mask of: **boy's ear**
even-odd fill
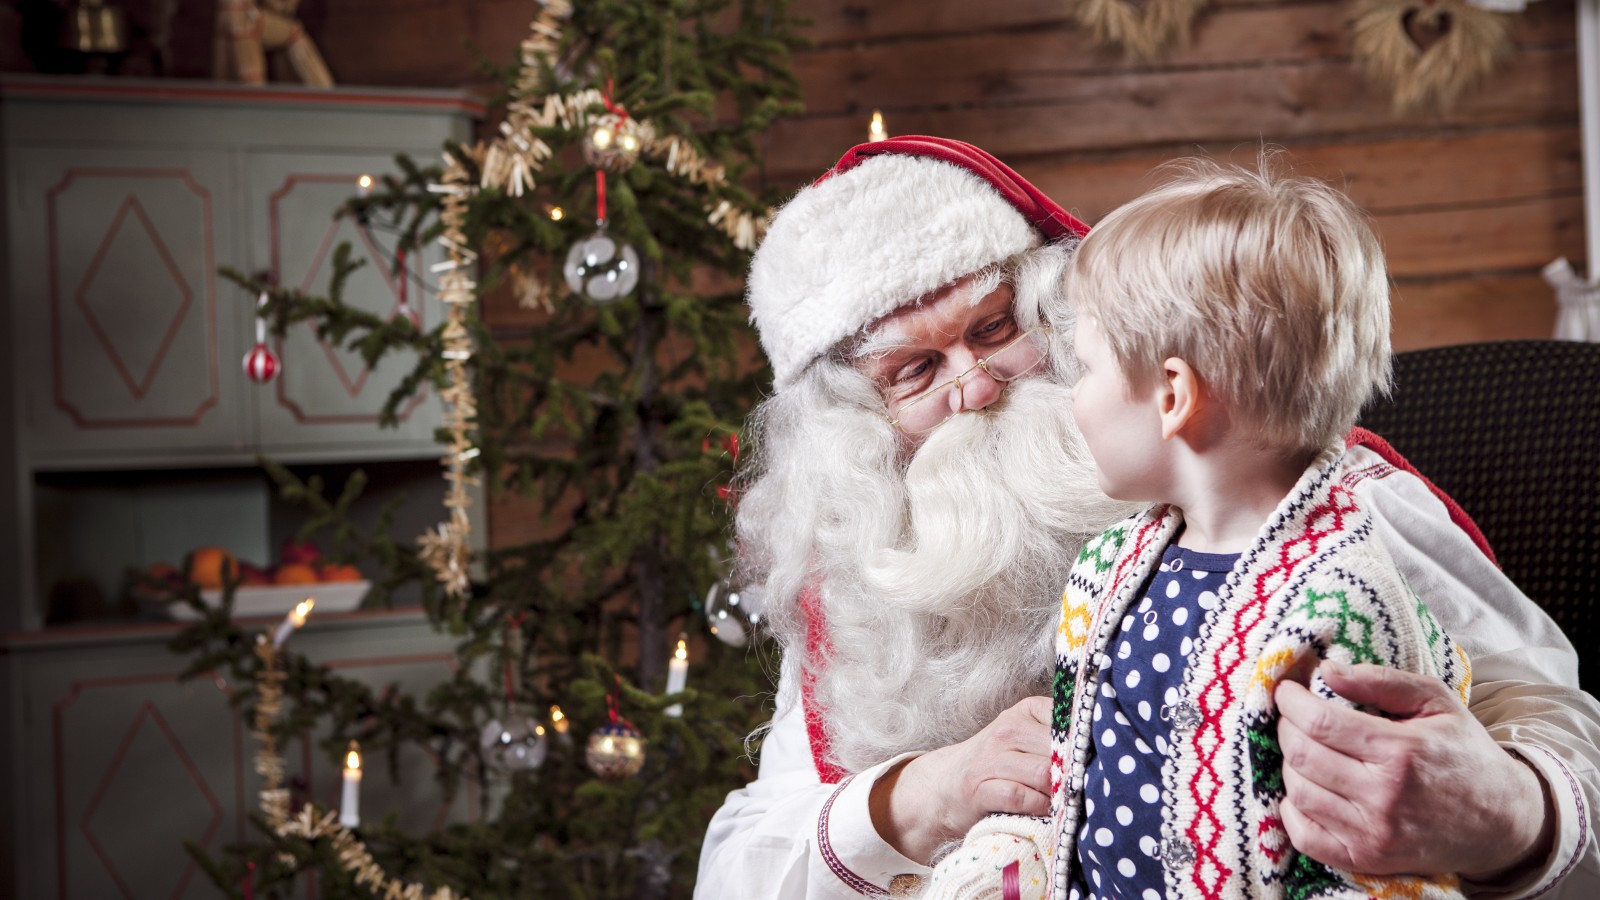
[[[1159,412],[1163,439],[1170,439],[1181,432],[1196,416],[1203,402],[1203,386],[1193,368],[1182,358],[1170,357],[1162,362],[1163,381],[1159,398],[1160,406]]]

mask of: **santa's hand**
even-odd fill
[[[1347,700],[1397,716],[1387,720],[1316,696],[1299,683],[1283,681],[1276,690],[1286,795],[1280,815],[1296,849],[1334,868],[1373,874],[1456,872],[1472,880],[1495,881],[1547,856],[1552,846],[1554,813],[1542,782],[1532,769],[1498,746],[1448,686],[1437,679],[1373,665],[1347,666],[1325,661],[1318,669],[1328,687]]]
[[[882,777],[874,786],[869,800],[873,823],[884,840],[909,859],[926,862],[943,842],[961,839],[974,824],[991,812],[1045,815],[1049,810],[1049,725],[1052,701],[1045,697],[1031,697],[1017,703],[968,740],[920,755]]]

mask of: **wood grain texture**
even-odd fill
[[[864,136],[870,110],[884,109],[892,133],[933,133],[970,140],[994,152],[1090,223],[1153,184],[1150,169],[1172,158],[1197,152],[1248,164],[1264,142],[1285,147],[1296,170],[1338,183],[1372,214],[1401,287],[1396,306],[1396,341],[1401,347],[1549,330],[1554,305],[1536,270],[1557,254],[1583,265],[1574,0],[1541,0],[1513,18],[1514,50],[1499,71],[1449,111],[1394,116],[1387,97],[1358,74],[1352,61],[1345,6],[1335,0],[1214,0],[1197,20],[1191,41],[1151,63],[1131,64],[1117,51],[1096,47],[1074,23],[1067,0],[794,0],[814,45],[794,57],[808,112],[772,129],[765,183],[788,191],[813,178]],[[447,86],[488,84],[482,63],[511,64],[535,6],[527,0],[310,0],[301,7],[308,27],[344,85]],[[524,326],[535,317],[499,296],[486,305],[486,317],[503,329]],[[0,8],[15,18],[15,0],[0,0]]]

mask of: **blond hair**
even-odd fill
[[[1321,448],[1343,437],[1374,390],[1388,392],[1391,376],[1389,284],[1382,250],[1363,213],[1340,191],[1319,180],[1277,174],[1277,153],[1263,152],[1258,172],[1196,158],[1171,164],[1172,180],[1109,214],[1083,241],[1067,273],[1068,297],[1080,314],[1094,319],[1130,385],[1145,386],[1169,357],[1188,362],[1238,422],[1257,430],[1266,444],[1294,450]]]

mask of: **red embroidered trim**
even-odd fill
[[[1002,871],[1002,900],[1021,900],[1019,869],[1021,864],[1015,860],[1005,866]]]
[[[866,880],[846,867],[833,850],[828,827],[832,805],[854,776],[846,778],[830,796],[821,809],[818,819],[817,834],[817,841],[819,852],[828,867],[839,880],[856,892],[868,896],[889,896],[888,891]]]
[[[831,744],[824,722],[814,700],[817,672],[831,654],[831,647],[827,635],[819,588],[813,584],[803,591],[799,602],[807,622],[807,637],[806,658],[802,663],[802,698],[807,732],[812,752],[814,765],[822,784],[839,784],[849,773],[829,759]]]
[[[1499,567],[1498,561],[1488,542],[1469,515],[1447,494],[1435,485],[1412,465],[1383,438],[1365,428],[1357,427],[1352,429],[1346,439],[1346,447],[1363,446],[1371,450],[1393,466],[1420,479],[1445,506],[1452,521],[1465,532],[1473,542],[1493,564]]]
[[[1256,577],[1246,601],[1235,613],[1227,637],[1215,653],[1216,669],[1210,682],[1196,695],[1202,718],[1193,740],[1198,750],[1198,769],[1192,789],[1200,810],[1185,833],[1195,852],[1194,879],[1206,900],[1216,900],[1233,872],[1218,856],[1218,847],[1230,832],[1215,805],[1225,783],[1217,768],[1218,756],[1226,742],[1223,714],[1235,704],[1231,681],[1234,671],[1249,658],[1248,643],[1255,634],[1267,612],[1267,599],[1291,577],[1296,568],[1319,553],[1325,539],[1343,532],[1345,515],[1358,509],[1349,490],[1340,485],[1329,489],[1327,502],[1308,510],[1302,530],[1280,548],[1276,562]]]

